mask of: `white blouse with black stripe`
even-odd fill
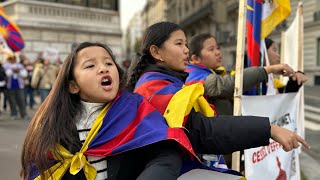
[[[103,103],[90,103],[82,101],[80,102],[84,105],[85,109],[84,113],[81,118],[76,124],[79,135],[79,136],[81,143],[84,143],[87,136],[95,120],[99,113],[102,109],[105,104]],[[96,180],[104,180],[108,178],[107,169],[107,162],[106,157],[97,157],[87,156],[87,159],[90,163],[97,171],[97,173]]]

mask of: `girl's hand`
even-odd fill
[[[290,151],[299,147],[298,141],[308,149],[312,148],[311,147],[307,142],[298,135],[289,130],[286,129],[275,125],[271,125],[271,138],[279,143],[283,146],[284,151],[288,152],[289,151]]]
[[[295,76],[292,77],[293,82],[294,81],[297,81],[298,85],[302,85],[301,84],[306,82],[308,80],[306,76],[302,73],[301,72],[297,72],[296,71]]]
[[[291,67],[287,64],[277,64],[275,65],[265,66],[264,68],[268,74],[272,73],[277,75],[290,76],[295,77],[295,73]]]

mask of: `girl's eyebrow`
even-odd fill
[[[113,61],[113,59],[111,57],[105,56],[104,59],[108,59]]]
[[[81,64],[85,64],[83,63],[94,61],[94,59],[93,58],[90,58],[83,60]]]
[[[187,42],[187,40],[179,39],[175,39],[175,41],[183,41]]]

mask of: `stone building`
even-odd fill
[[[157,23],[157,22],[166,21],[167,19],[165,11],[167,8],[167,4],[166,0],[147,0],[147,3],[142,12],[145,15],[142,15],[144,24],[143,23],[145,29],[151,25]]]
[[[31,60],[34,60],[40,52],[42,52],[47,48],[53,48],[59,51],[60,59],[64,60],[68,52],[70,51],[73,44],[85,41],[101,42],[109,45],[118,59],[122,57],[121,46],[121,34],[118,1],[116,0],[80,0],[76,1],[72,0],[43,0],[39,1],[33,0],[10,0],[1,3],[7,15],[20,27],[25,43],[25,47],[22,52]]]
[[[140,12],[136,12],[129,22],[128,26],[127,27],[125,38],[125,53],[127,57],[125,58],[130,59],[131,59],[139,49],[140,47],[142,37],[143,30],[144,32],[143,24],[141,16],[142,12],[138,11]]]

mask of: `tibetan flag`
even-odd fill
[[[190,161],[198,161],[190,142],[183,128],[169,128],[164,117],[144,98],[138,94],[134,94],[124,91],[118,95],[112,104],[105,107],[100,113],[96,119],[80,151],[73,155],[61,145],[57,145],[57,151],[60,151],[61,156],[51,153],[49,157],[53,157],[58,162],[49,169],[53,174],[54,179],[63,179],[64,174],[70,169],[70,174],[75,175],[83,168],[87,179],[95,179],[94,169],[84,156],[104,157],[108,157],[159,142],[161,141],[172,140],[177,141],[184,152],[187,152],[186,158]],[[29,176],[40,178],[35,166],[34,165]]]
[[[216,114],[213,107],[209,104],[203,96],[204,92],[204,87],[200,82],[190,85],[185,86],[183,82],[179,79],[170,75],[158,72],[145,72],[139,79],[135,87],[135,92],[140,94],[146,97],[152,105],[158,109],[162,113],[166,119],[169,127],[181,127],[185,125],[187,118],[193,107],[196,112],[201,112],[204,116],[209,117],[214,117]],[[222,155],[218,155],[219,158],[218,167],[221,167],[221,172],[225,172],[225,163],[224,159]]]
[[[199,82],[203,84],[204,84],[205,80],[207,77],[209,75],[215,72],[212,71],[212,70],[204,65],[200,64],[188,64],[185,72],[189,73],[189,74],[186,80],[186,85],[194,84]]]
[[[180,143],[190,154],[194,155],[191,145],[183,129],[179,128],[169,128],[163,116],[142,96],[138,94],[134,94],[124,91],[121,95],[111,107],[104,117],[103,123],[98,133],[89,145],[89,149],[84,153],[87,155],[91,155],[108,156],[125,152],[132,149],[136,149],[144,146],[165,140],[171,139]]]
[[[291,0],[267,0],[269,1],[265,1],[263,5],[262,17],[261,30],[261,39],[265,39],[271,32],[274,28],[289,16],[291,12],[290,1]]]
[[[185,173],[195,168],[210,169],[202,164],[196,156],[193,150],[190,142],[183,128],[169,128],[163,116],[144,98],[138,94],[133,94],[123,90],[109,107],[104,108],[98,116],[83,145],[80,151],[74,155],[60,145],[57,146],[63,158],[56,164],[50,168],[53,178],[51,179],[63,179],[66,172],[70,169],[70,174],[75,175],[83,168],[86,178],[87,179],[91,180],[95,179],[96,171],[86,159],[85,156],[108,157],[162,141],[169,140],[178,142],[183,151],[188,153],[184,157],[184,167],[181,171],[181,173]],[[234,179],[239,179],[241,174],[232,170],[216,168],[211,170],[235,177]],[[30,176],[40,178],[35,166],[33,165]],[[52,155],[58,160],[59,156]]]
[[[259,66],[260,56],[260,40],[261,38],[260,33],[261,27],[262,7],[262,0],[247,0],[247,19],[246,23],[247,27],[247,57],[248,57],[247,61],[248,67],[253,66]]]
[[[142,95],[150,102],[154,105],[161,114],[165,114],[164,113],[171,99],[175,93],[179,91],[182,87],[184,85],[182,81],[177,78],[174,77],[169,75],[157,72],[148,72],[146,73],[145,73],[141,76],[136,84],[134,92]]]
[[[19,28],[15,23],[10,20],[8,16],[4,12],[2,7],[0,7],[0,33],[5,41],[8,47],[14,52],[21,51],[24,47],[24,42],[22,37],[21,32]]]
[[[255,66],[259,66],[261,65],[260,60],[260,42],[261,38],[260,34],[261,30],[262,7],[262,0],[247,0],[247,19],[246,23],[247,29],[247,56],[245,64],[247,64],[247,67]],[[246,95],[256,95],[259,88],[260,87],[254,87],[249,90],[243,93]]]

